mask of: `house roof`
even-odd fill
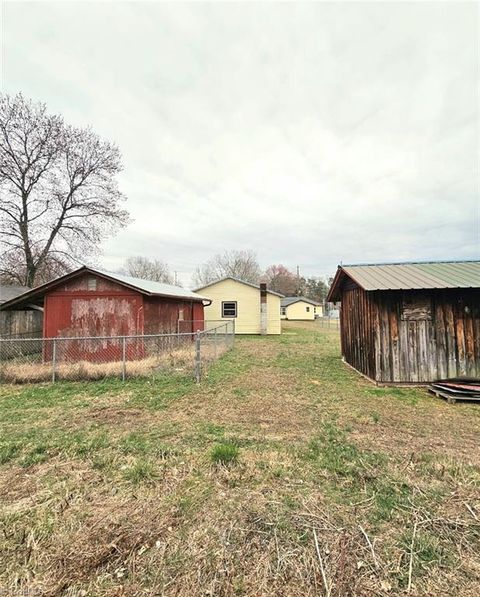
[[[204,286],[195,289],[195,292],[203,290],[213,285],[226,280],[232,280],[246,285],[256,289],[260,291],[260,286],[240,279],[232,276],[227,276],[213,281]],[[267,289],[267,292],[273,295],[283,298],[284,295],[271,290]]]
[[[328,294],[327,301],[339,300],[341,284],[347,275],[365,291],[431,289],[468,288],[480,288],[480,261],[466,261],[411,262],[402,263],[340,265]]]
[[[235,282],[240,282],[240,284],[245,284],[245,286],[250,286],[260,291],[260,286],[257,284],[252,284],[252,282],[245,282],[245,280],[240,280],[240,278],[236,278],[233,276],[225,276],[224,278],[220,278],[209,283],[204,286],[200,286],[200,288],[196,288],[195,291],[196,292],[199,290],[203,290],[220,282],[224,282],[226,280],[232,280]],[[274,292],[274,291],[267,288],[267,292],[276,296],[283,297],[283,295],[278,292]]]
[[[296,296],[292,297],[285,297],[281,299],[281,306],[283,307],[287,307],[297,302],[305,302],[312,305],[316,306],[320,306],[322,304],[321,303],[302,296],[298,297],[299,296]]]
[[[85,273],[94,274],[115,282],[138,291],[147,296],[158,296],[181,299],[192,300],[200,302],[208,299],[188,289],[168,284],[160,283],[106,271],[99,270],[86,266],[82,267],[47,283],[32,289],[19,296],[12,298],[1,305],[0,309],[6,309],[26,302],[30,303],[38,300],[42,300],[46,293],[61,284],[69,280]]]
[[[0,285],[0,305],[30,290],[30,288],[23,286],[10,286]]]

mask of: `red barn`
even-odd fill
[[[98,270],[85,266],[29,291],[3,304],[2,310],[25,308],[33,305],[43,307],[43,338],[60,338],[146,335],[164,333],[175,333],[180,327],[182,332],[192,332],[203,328],[204,314],[204,304],[209,304],[209,300],[187,289],[171,285]],[[106,341],[103,349],[111,354],[112,347]],[[95,360],[102,358],[96,343]],[[91,358],[93,354],[81,354],[82,358]]]

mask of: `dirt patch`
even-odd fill
[[[84,414],[84,417],[92,421],[103,423],[122,423],[133,420],[137,420],[145,416],[145,412],[143,409],[131,408],[118,408],[105,406],[105,407],[87,409]]]
[[[26,470],[17,466],[13,466],[9,468],[2,467],[0,470],[0,498],[3,503],[12,502],[18,499],[29,498],[35,494],[39,489],[40,485],[33,469]]]

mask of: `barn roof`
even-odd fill
[[[240,279],[232,276],[228,276],[215,280],[203,286],[194,290],[197,291],[203,290],[213,285],[226,280],[232,280],[246,285],[256,289],[260,291],[260,286]],[[270,294],[281,297],[284,297],[284,295],[271,290],[267,288],[267,292]]]
[[[91,273],[102,277],[138,291],[147,296],[157,296],[190,300],[200,302],[208,299],[188,289],[168,284],[160,283],[106,271],[99,270],[85,266],[84,266],[47,283],[32,289],[18,296],[8,300],[0,306],[0,309],[6,309],[26,303],[31,303],[43,299],[46,293],[61,284],[69,280],[85,273]]]
[[[281,306],[283,307],[287,307],[297,302],[305,302],[312,305],[317,306],[321,305],[321,303],[305,297],[301,296],[296,296],[292,297],[285,297],[281,299]]]
[[[341,285],[346,276],[350,278],[366,291],[429,289],[474,288],[480,288],[480,261],[466,261],[409,262],[403,263],[379,264],[363,264],[343,265],[339,266],[326,301],[339,300]]]
[[[30,290],[28,287],[22,286],[12,286],[0,285],[0,305]]]
[[[164,283],[152,281],[125,275],[98,270],[91,270],[95,271],[101,275],[137,289],[146,294],[162,296],[169,296],[177,298],[181,298],[199,300],[207,300],[206,298],[191,290],[181,287]]]

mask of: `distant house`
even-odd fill
[[[25,304],[22,308],[6,311],[0,311],[0,337],[5,337],[10,338],[14,337],[25,338],[41,336],[43,316],[42,308],[36,306],[31,304]],[[0,285],[0,306],[9,301],[29,291],[30,288],[23,286],[10,286]]]
[[[256,285],[231,277],[227,277],[196,289],[197,292],[204,293],[210,298],[211,304],[205,307],[205,321],[234,320],[236,334],[281,334],[280,309],[280,300],[283,295],[267,289],[265,284]]]
[[[321,303],[304,297],[285,297],[281,299],[281,318],[287,320],[312,320],[316,317],[323,317],[323,308]]]
[[[480,376],[480,261],[351,265],[339,266],[328,296],[327,301],[341,301],[340,321],[342,354],[346,362],[377,383],[407,383],[426,382],[449,377]]]
[[[86,336],[99,337],[157,334],[164,332],[176,332],[179,320],[190,324],[182,326],[182,331],[197,329],[202,329],[204,304],[209,303],[207,299],[187,289],[170,285],[103,271],[84,266],[76,270],[9,300],[0,306],[1,311],[24,309],[31,305],[43,308],[43,337],[48,338],[56,337],[69,338]],[[106,341],[101,349],[106,352],[118,349],[118,343],[110,343]],[[95,343],[95,353],[82,355],[83,358],[95,357],[102,358],[98,351],[99,343]]]

